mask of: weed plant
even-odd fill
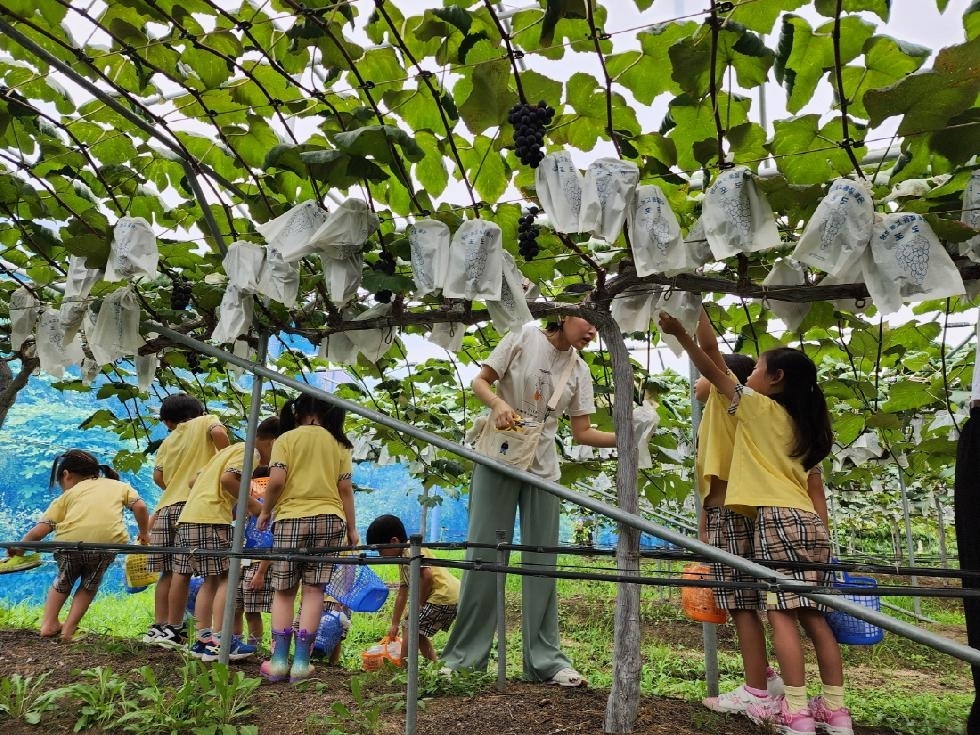
[[[44,712],[54,709],[57,705],[57,696],[44,690],[44,683],[49,674],[45,673],[35,677],[16,674],[0,679],[0,712],[11,719],[22,720],[30,724],[35,725],[39,723]]]

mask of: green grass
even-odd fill
[[[859,725],[890,727],[897,732],[918,735],[946,735],[960,732],[972,700],[972,683],[967,665],[929,648],[888,633],[882,643],[871,647],[843,647],[848,703]],[[701,626],[683,617],[678,589],[643,587],[641,593],[641,619],[644,627],[641,689],[644,694],[698,700],[706,694]],[[607,688],[611,683],[615,587],[612,583],[559,579],[558,586],[564,650],[593,687]],[[116,637],[119,647],[133,647],[134,659],[139,651],[134,643],[152,620],[153,589],[133,595],[109,595],[96,598],[81,627]],[[355,613],[344,649],[344,665],[353,672],[360,668],[360,653],[384,635],[390,622],[390,604],[376,614]],[[507,642],[508,678],[521,679],[520,601],[521,577],[511,574],[507,581],[508,638]],[[719,663],[722,691],[741,683],[741,663],[729,628],[720,626]],[[923,613],[947,627],[964,625],[963,611],[957,600],[923,599]],[[0,626],[8,628],[36,628],[41,609],[18,605],[0,611]],[[610,568],[612,558],[561,557],[560,562],[568,568]],[[398,577],[397,565],[375,566],[382,579],[393,583]],[[660,576],[671,572],[669,566],[647,561],[645,573]],[[818,679],[811,651],[807,670],[813,694],[818,693]],[[433,641],[438,651],[445,645],[447,634],[439,633]],[[462,559],[463,552],[438,553],[446,558]],[[908,599],[894,598],[897,604],[912,606]],[[491,659],[489,673],[495,674],[496,660]]]

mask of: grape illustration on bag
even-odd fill
[[[414,282],[416,286],[416,295],[420,297],[443,288],[445,284],[449,266],[450,244],[451,239],[448,226],[439,220],[429,219],[421,219],[408,227],[407,234],[409,241]]]
[[[452,240],[450,248],[449,271],[443,293],[446,298],[477,299],[499,301],[501,296],[501,285],[503,274],[503,257],[502,234],[499,226],[492,222],[481,220],[466,220],[457,230]]]
[[[311,240],[314,233],[327,221],[328,213],[316,201],[308,200],[297,205],[273,220],[256,226],[256,230],[268,241],[269,257],[288,263],[295,262],[315,252]]]
[[[546,155],[537,169],[535,180],[536,189],[539,201],[550,221],[551,226],[556,232],[568,234],[578,232],[582,197],[583,176],[573,161],[570,152],[564,150]]]
[[[692,270],[697,266],[688,267],[684,256],[679,223],[659,187],[651,184],[637,187],[632,204],[627,213],[628,228],[637,275],[643,277],[656,273],[676,273],[678,268]]]
[[[962,202],[961,221],[970,228],[980,231],[980,170],[974,170],[969,181],[964,189]],[[980,235],[976,235],[959,245],[959,254],[967,256],[971,261],[980,262]]]
[[[833,183],[806,226],[792,255],[798,261],[836,275],[849,270],[854,264],[859,262],[871,238],[874,220],[873,200],[870,185],[867,181],[840,178]]]
[[[639,168],[631,162],[610,158],[600,158],[590,164],[586,172],[582,188],[582,203],[579,218],[579,231],[588,232],[609,242],[615,241],[621,233],[626,219],[627,209],[633,201],[635,191],[639,178]]]
[[[894,312],[904,303],[962,295],[965,291],[963,281],[954,263],[925,219],[919,214],[897,212],[876,217],[874,236],[871,241],[870,256],[865,256],[862,263],[864,278],[869,292],[875,304],[884,315]]]
[[[714,257],[719,260],[741,253],[750,253],[780,247],[781,241],[772,210],[762,193],[758,191],[751,173],[746,167],[736,167],[722,172],[705,193],[702,219],[706,238]]]

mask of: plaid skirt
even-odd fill
[[[829,587],[832,583],[832,572],[820,570],[804,570],[779,566],[779,562],[829,563],[831,559],[831,546],[828,532],[819,516],[813,512],[795,508],[775,507],[760,507],[755,526],[755,553],[761,560],[774,563],[772,568],[785,575],[813,586]],[[789,610],[801,608],[813,608],[823,611],[830,609],[792,592],[781,591],[766,593],[766,609]]]
[[[708,543],[731,554],[748,559],[755,557],[755,520],[724,507],[709,507],[704,509],[706,521]],[[765,610],[763,591],[758,589],[734,588],[716,588],[714,592],[715,600],[719,607],[728,610]],[[755,578],[741,572],[726,564],[712,562],[710,566],[714,580],[734,583],[755,582]]]
[[[276,519],[273,528],[275,550],[282,552],[290,550],[342,547],[346,540],[347,525],[345,520],[333,514],[321,514],[315,516],[287,519]],[[272,588],[276,591],[290,590],[301,582],[306,585],[322,586],[330,579],[334,564],[311,559],[301,560],[274,561],[272,567]]]
[[[175,547],[176,543],[178,519],[186,503],[180,502],[158,509],[155,514],[156,517],[150,535],[150,546]],[[173,554],[148,554],[148,567],[149,571],[168,572],[173,571]]]

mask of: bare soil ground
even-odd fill
[[[419,712],[417,732],[421,735],[488,733],[496,735],[567,735],[602,733],[608,691],[587,688],[563,689],[552,686],[511,682],[503,693],[492,690],[473,696],[443,696],[426,700]],[[79,671],[104,666],[123,676],[144,665],[152,667],[161,682],[175,682],[184,660],[179,652],[91,635],[69,645],[42,639],[32,630],[0,630],[0,675],[36,676],[49,671],[45,689],[75,683]],[[315,682],[302,686],[262,683],[253,697],[255,713],[236,723],[257,725],[260,735],[328,734],[323,718],[330,716],[332,703],[339,700],[353,707],[349,682],[354,673],[343,668],[319,666]],[[732,735],[754,735],[765,732],[742,717],[717,715],[692,702],[658,697],[642,697],[635,732],[650,735],[701,735],[713,733]],[[3,735],[35,735],[71,731],[79,713],[68,707],[45,715],[40,726],[0,718]],[[376,731],[380,735],[395,735],[404,731],[404,713],[400,711],[385,711]],[[234,664],[249,676],[259,677],[259,660]],[[886,735],[890,729],[856,727],[858,735]]]

